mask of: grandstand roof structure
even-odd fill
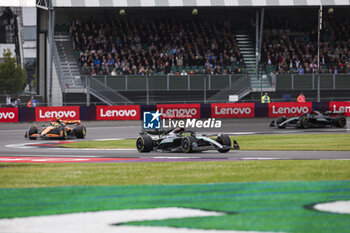
[[[335,6],[350,5],[350,0],[52,0],[52,6],[55,7],[237,7],[260,6],[321,6],[319,5],[328,6]],[[37,0],[37,4],[41,5],[46,3],[51,0]],[[22,2],[24,1],[16,0]]]
[[[50,1],[51,1],[53,7],[123,7],[234,7],[265,6],[321,6],[319,5],[328,6],[339,6],[350,5],[350,0],[5,0],[1,0],[0,6],[11,7],[32,7],[39,6],[48,7]]]

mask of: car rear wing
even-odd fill
[[[326,111],[325,114],[330,115],[344,115],[344,112],[342,111]]]

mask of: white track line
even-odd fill
[[[126,210],[117,210],[79,213],[65,214],[60,215],[40,216],[19,218],[5,219],[0,219],[0,228],[2,232],[11,233],[48,233],[77,233],[77,232],[92,233],[100,232],[107,233],[113,233],[117,232],[128,233],[214,233],[248,233],[248,231],[222,230],[210,230],[194,229],[180,228],[162,227],[140,226],[119,226],[115,224],[138,221],[176,219],[190,218],[195,217],[221,216],[227,214],[225,213],[186,208],[171,207],[167,208],[142,209]],[[249,233],[254,233],[254,231],[249,231]]]

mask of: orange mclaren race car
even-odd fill
[[[82,125],[80,120],[62,120],[58,119],[54,122],[50,122],[52,123],[47,127],[43,126],[43,130],[39,131],[37,126],[36,125],[32,126],[27,130],[25,134],[25,138],[30,138],[28,139],[34,140],[38,138],[47,139],[62,139],[64,140],[68,138],[68,137],[85,138],[86,134],[86,126]],[[77,127],[73,128],[69,125],[77,125],[75,126]]]

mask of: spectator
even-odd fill
[[[117,70],[114,68],[111,73],[112,76],[117,76]]]
[[[299,96],[297,98],[297,102],[302,103],[306,102],[305,96],[304,95],[302,91]]]
[[[186,69],[183,69],[180,75],[183,76],[188,75],[186,71],[184,70]]]
[[[212,73],[221,72],[225,72],[223,67],[232,66],[234,63],[241,68],[245,67],[244,61],[237,45],[237,42],[233,34],[233,25],[229,24],[225,27],[223,22],[212,22],[204,19],[196,21],[183,19],[179,20],[168,18],[159,18],[140,21],[129,17],[124,18],[110,19],[97,23],[93,20],[70,20],[71,25],[69,30],[73,41],[73,47],[78,55],[79,63],[82,68],[81,72],[86,73],[89,67],[88,74],[108,74],[114,67],[120,72],[124,74],[149,74],[153,73],[169,74],[174,66],[177,71],[181,67],[190,67],[195,74],[195,66],[200,67],[199,71],[205,70]],[[220,69],[215,68],[220,65]],[[145,69],[140,70],[141,66]],[[227,71],[229,74],[233,71]]]
[[[262,103],[270,103],[270,96],[269,98],[268,93],[265,93],[263,97],[262,95],[261,102]]]
[[[11,107],[12,105],[12,103],[10,95],[7,94],[6,97],[6,105],[7,107]]]
[[[29,101],[28,100],[27,106],[30,107],[37,107],[38,103],[38,102],[34,97],[33,95]]]
[[[19,102],[18,104],[19,101],[20,100],[14,97],[11,98],[11,103],[12,107],[18,107],[18,106]]]
[[[304,74],[304,69],[301,64],[300,64],[297,70],[298,74]]]

